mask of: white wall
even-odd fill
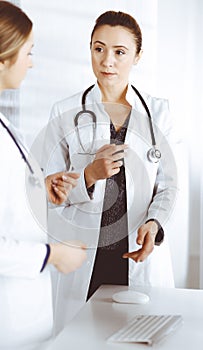
[[[188,278],[187,285],[190,287],[199,287],[200,228],[200,178],[202,155],[202,151],[200,147],[203,129],[202,119],[203,105],[202,90],[203,92],[202,77],[203,47],[202,42],[203,4],[201,0],[159,0],[158,5],[158,71],[157,90],[159,95],[168,96],[173,114],[176,128],[184,143],[185,153],[189,158],[189,259]],[[181,245],[177,250],[177,254],[182,255]],[[185,225],[184,221],[180,228],[180,233]],[[182,238],[184,239],[183,231]]]
[[[89,47],[90,37],[96,18],[103,12],[111,9],[124,11],[130,13],[135,16],[140,24],[143,28],[144,40],[146,44],[145,51],[142,61],[137,68],[133,71],[133,75],[141,88],[145,85],[149,88],[153,87],[155,83],[155,77],[154,64],[156,64],[156,31],[157,9],[157,0],[114,0],[78,0],[74,1],[70,0],[45,0],[41,1],[21,0],[21,6],[33,20],[34,24],[35,45],[33,51],[34,68],[29,73],[21,89],[21,126],[27,131],[32,129],[32,137],[46,123],[49,117],[51,107],[53,103],[85,88],[92,84],[95,80],[91,67],[90,60],[90,51]]]

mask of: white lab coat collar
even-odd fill
[[[129,82],[126,96],[126,100],[129,102],[133,109],[140,113],[145,114],[146,112],[140,99],[133,89],[130,83]]]
[[[128,85],[126,97],[127,101],[129,102],[132,107],[132,108],[141,113],[146,113],[146,112],[139,98],[133,89],[130,82],[129,84],[128,84]],[[102,96],[101,91],[99,87],[97,82],[96,82],[94,87],[93,88],[87,96],[87,104],[95,103],[101,103],[102,101]]]
[[[90,97],[92,94],[92,101],[95,101],[101,103],[102,101],[102,96],[101,91],[99,87],[97,82],[96,81],[95,85],[90,94]]]

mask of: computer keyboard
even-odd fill
[[[108,341],[115,342],[130,342],[145,343],[151,345],[155,343],[160,341],[167,336],[177,329],[183,322],[181,315],[138,315],[132,319],[123,327],[109,338],[108,337]]]

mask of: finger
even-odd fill
[[[97,153],[103,152],[104,151],[108,149],[113,145],[111,144],[107,143],[109,144],[104,145],[98,149]]]
[[[66,187],[69,186],[75,187],[77,184],[77,180],[76,180],[72,178],[66,178],[66,180],[62,179],[59,179],[55,180],[57,179],[52,180],[52,184],[55,185],[62,187],[68,188]]]
[[[97,154],[101,153],[110,149],[111,149],[113,144],[107,144],[103,145],[101,148],[100,147],[96,153]]]
[[[142,262],[146,259],[148,255],[144,250],[143,248],[142,248],[137,251],[132,252],[128,253],[125,253],[123,256],[123,258],[130,258],[136,262],[139,263],[137,262]]]
[[[137,235],[136,243],[140,245],[143,245],[145,237],[148,231],[145,226],[146,225],[142,225],[138,230]]]
[[[62,192],[57,188],[56,188],[54,189],[53,190],[53,191],[51,195],[51,199],[50,197],[52,203],[59,205],[66,201],[67,197],[67,195]]]
[[[118,168],[113,169],[115,168],[112,169],[111,174],[109,177],[110,177],[119,173],[120,171],[120,167],[116,167]]]
[[[64,185],[67,184],[71,184],[74,188],[77,184],[77,179],[73,178],[72,178],[68,176],[63,175],[62,178],[62,179],[64,183]]]
[[[145,260],[152,252],[154,248],[154,244],[150,236],[150,234],[147,234],[144,240],[143,246],[142,247],[139,251],[138,260],[141,261]]]
[[[112,167],[112,169],[120,168],[123,164],[123,161],[115,161],[117,162],[113,162]]]
[[[111,146],[112,155],[113,153],[122,152],[128,148],[128,145],[126,144],[114,145],[116,144],[111,144],[112,148]]]
[[[72,187],[73,186],[69,185],[65,187],[66,186],[53,185],[53,187],[54,191],[58,194],[56,195],[60,195],[62,194],[67,197],[68,194],[72,188]]]
[[[80,173],[70,172],[65,172],[64,174],[63,172],[62,179],[63,177],[65,181],[67,178],[78,179],[80,177]]]
[[[120,153],[117,153],[111,156],[112,161],[114,162],[121,161],[123,165],[123,160],[125,156],[124,157],[124,153],[118,152]]]
[[[72,188],[72,184],[70,183],[59,180],[55,181],[52,182],[52,187],[54,187],[54,186],[63,191],[70,190]]]
[[[123,254],[123,258],[129,258],[135,261],[136,262],[141,262],[142,260],[140,259],[140,255],[141,249],[137,250],[139,251],[130,252]]]
[[[112,155],[116,154],[117,153],[122,152],[122,155],[118,157],[120,158],[124,156],[123,155],[124,150],[128,148],[128,145],[125,144],[117,145],[114,144],[104,145],[104,149],[101,148],[97,153],[97,158],[108,158],[112,159]]]

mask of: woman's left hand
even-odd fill
[[[58,173],[52,174],[46,177],[45,182],[47,192],[49,201],[54,204],[59,205],[65,202],[70,192],[77,184],[77,179],[79,178],[80,174],[77,173],[59,172]]]
[[[156,235],[158,231],[158,226],[156,222],[154,221],[150,221],[145,224],[142,225],[138,230],[137,241],[136,239],[137,244],[141,245],[142,246],[139,250],[123,254],[123,258],[130,258],[134,260],[136,262],[141,262],[145,260],[152,252],[154,248]]]

